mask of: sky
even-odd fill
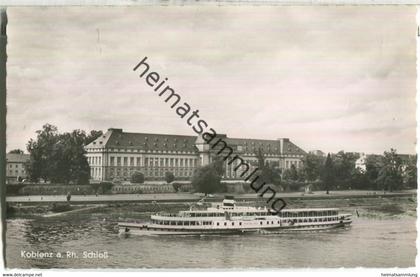
[[[61,132],[77,129],[105,131],[112,127],[134,132],[196,135],[193,130],[170,109],[132,69],[146,55],[151,69],[168,78],[167,83],[188,103],[219,133],[226,133],[228,137],[269,139],[288,138],[306,151],[319,149],[325,152],[337,152],[341,150],[352,152],[379,153],[394,147],[400,153],[415,153],[416,133],[415,111],[416,79],[415,34],[415,6],[339,7],[335,6],[301,7],[269,6],[145,6],[141,7],[126,7],[8,8],[7,119],[7,151],[17,148],[25,149],[27,141],[46,123],[56,125]]]

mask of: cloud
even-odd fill
[[[249,137],[270,139],[289,137],[307,150],[318,148],[325,151],[358,150],[365,152],[380,152],[392,146],[402,152],[414,152],[415,130],[415,7],[228,7],[224,6],[152,7],[125,7],[9,8],[8,45],[7,149],[22,147],[45,122],[56,124],[62,132],[77,129],[106,129],[110,127],[120,127],[128,131],[162,133],[195,134],[131,69],[146,55],[152,70],[169,79],[168,83],[216,129],[233,137]]]

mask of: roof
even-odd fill
[[[93,142],[86,146],[86,148],[128,148],[149,150],[158,151],[173,151],[196,152],[197,150],[195,144],[196,140],[196,136],[172,135],[164,134],[136,133],[124,132],[120,129],[111,129],[102,136]]]
[[[86,148],[125,148],[140,149],[154,151],[172,151],[195,152],[199,151],[196,147],[197,140],[197,136],[174,135],[164,134],[140,133],[125,132],[121,129],[110,128],[106,133],[93,142],[86,146]],[[238,152],[250,153],[254,153],[258,148],[262,148],[264,154],[275,154],[280,155],[281,151],[281,145],[280,140],[248,139],[246,138],[229,138],[225,135],[221,135],[212,140],[211,144],[214,144],[217,140],[219,138],[225,141],[229,147],[232,147],[235,151],[239,150],[237,146],[242,146],[242,149]],[[307,153],[287,139],[282,139],[283,143],[283,154],[296,154],[303,155]]]
[[[257,139],[237,138],[227,138],[226,141],[229,145],[236,146],[242,146],[242,152],[247,153],[254,153],[259,149],[261,149],[264,154],[280,154],[280,144],[278,140],[269,140]]]
[[[30,155],[28,154],[15,154],[9,153],[7,154],[6,155],[6,161],[12,163],[24,163],[30,160]]]

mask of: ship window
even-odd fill
[[[269,221],[267,221],[267,224],[269,224]]]
[[[217,226],[219,226],[219,222],[217,222]]]
[[[239,222],[240,227],[242,224],[242,222]]]
[[[234,226],[234,222],[232,222],[232,226]]]
[[[225,221],[224,225],[226,226],[227,224]]]
[[[272,222],[271,220],[271,224],[274,224],[273,220]]]
[[[260,221],[260,225],[264,224],[262,223],[264,222]]]

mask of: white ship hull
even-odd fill
[[[274,215],[267,208],[260,208],[240,206],[235,205],[235,202],[232,197],[227,197],[222,204],[216,205],[203,210],[197,210],[181,211],[176,214],[159,213],[151,216],[151,222],[147,223],[131,222],[122,222],[118,224],[120,235],[186,235],[237,234],[260,233],[276,233],[325,230],[349,226],[352,222],[350,214],[339,214],[338,209],[332,208],[296,209],[288,209]]]
[[[249,234],[253,233],[266,234],[278,234],[291,232],[314,231],[318,231],[349,227],[352,222],[351,218],[346,220],[335,222],[329,222],[325,224],[298,224],[278,226],[273,226],[262,228],[254,227],[256,228],[193,228],[187,229],[183,228],[171,229],[157,228],[145,223],[119,223],[118,226],[120,235],[142,235],[146,236],[155,235],[216,235],[239,234]]]

